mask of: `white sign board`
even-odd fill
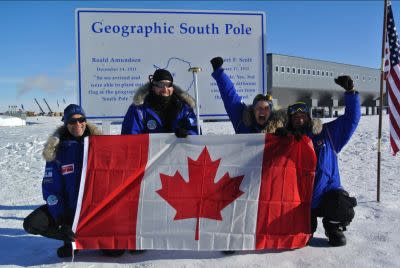
[[[88,118],[101,119],[122,119],[132,101],[136,89],[148,81],[148,77],[158,68],[168,69],[174,75],[174,83],[194,97],[194,76],[188,69],[192,67],[200,67],[204,70],[198,74],[198,87],[201,119],[213,119],[226,118],[226,113],[216,83],[211,76],[212,70],[210,59],[217,56],[223,57],[225,61],[223,67],[235,83],[238,93],[246,103],[250,103],[255,95],[265,91],[265,79],[264,75],[265,63],[265,14],[261,12],[194,11],[175,11],[95,9],[76,9],[77,35],[78,91],[79,104],[84,107]]]

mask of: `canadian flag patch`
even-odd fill
[[[69,165],[65,165],[61,166],[61,171],[62,175],[64,175],[69,174],[74,172],[74,164],[67,164]]]

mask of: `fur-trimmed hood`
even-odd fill
[[[288,117],[287,113],[285,109],[281,109],[277,110],[273,110],[266,126],[260,133],[275,133],[276,129],[283,127],[287,127],[288,121]],[[254,123],[254,116],[253,105],[248,105],[243,114],[242,121],[246,127],[251,127]],[[311,121],[311,131],[313,135],[319,135],[322,131],[323,125],[322,121],[318,118],[313,118]]]
[[[287,115],[285,111],[286,110],[281,109],[279,110],[273,110],[268,120],[267,124],[263,130],[261,130],[261,133],[275,133],[276,128],[285,127],[286,125],[287,119]],[[255,124],[254,120],[254,110],[253,105],[248,105],[243,113],[242,120],[245,126],[249,128],[253,125]]]
[[[313,135],[317,135],[321,133],[323,128],[323,124],[321,119],[317,118],[314,118],[313,117],[311,125],[312,123],[311,130]]]
[[[146,84],[138,88],[133,98],[133,104],[138,106],[143,104],[146,97],[149,93],[151,89],[151,84],[152,83],[148,82]],[[174,90],[174,92],[182,102],[186,103],[188,105],[193,109],[195,108],[195,101],[193,97],[192,97],[181,88],[178,86],[174,84],[173,86]]]
[[[60,141],[62,135],[68,131],[66,126],[62,126],[58,127],[54,133],[49,137],[45,145],[42,155],[47,162],[53,161],[55,159]],[[88,122],[87,123],[86,127],[88,128],[89,132],[89,136],[92,135],[100,135],[102,134],[100,130],[94,125]]]

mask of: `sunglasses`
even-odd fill
[[[299,102],[289,106],[288,109],[288,114],[291,115],[292,115],[298,112],[307,113],[309,113],[309,109],[307,105],[306,104],[302,102]]]
[[[158,88],[171,87],[173,86],[173,82],[164,82],[158,81],[154,81],[153,80],[152,85]]]
[[[77,122],[82,123],[86,122],[86,118],[85,117],[82,117],[78,118],[70,118],[67,122],[67,123],[73,125],[71,124],[76,124]]]

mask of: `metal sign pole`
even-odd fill
[[[195,96],[196,106],[196,113],[197,127],[197,131],[199,135],[201,135],[200,130],[200,115],[199,100],[197,84],[197,73],[203,70],[199,67],[191,67],[193,68],[189,68],[188,71],[193,73],[194,83]]]

